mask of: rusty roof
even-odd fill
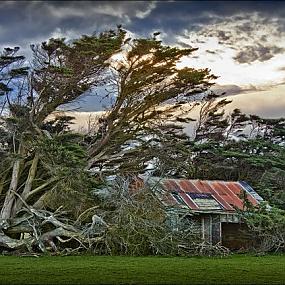
[[[195,212],[211,211],[214,212],[235,212],[235,208],[243,210],[243,202],[240,196],[242,193],[246,193],[247,198],[254,206],[263,200],[252,188],[252,187],[243,181],[236,182],[222,181],[196,180],[176,179],[172,179],[155,177],[151,177],[143,181],[153,188],[155,193],[163,203],[167,206],[177,207],[186,209],[190,209]]]

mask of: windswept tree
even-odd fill
[[[64,210],[73,209],[72,213],[64,217],[75,218],[94,205],[87,195],[97,182],[88,170],[98,170],[101,178],[109,173],[116,174],[136,173],[144,169],[146,162],[155,157],[150,148],[149,139],[160,143],[166,122],[172,119],[183,102],[194,100],[197,94],[202,94],[212,85],[215,78],[208,69],[177,68],[177,63],[185,56],[189,56],[195,49],[180,49],[163,45],[157,38],[141,39],[126,39],[126,32],[119,29],[91,36],[84,36],[69,43],[62,39],[52,39],[39,45],[32,46],[33,61],[29,66],[16,65],[25,59],[16,55],[17,49],[8,49],[0,57],[1,77],[2,115],[1,115],[0,184],[1,197],[0,202],[0,244],[6,248],[31,247],[35,246],[43,251],[49,246],[55,250],[54,238],[63,236],[77,239],[81,245],[85,237],[81,228],[58,220],[58,215],[63,213],[55,208],[64,205]],[[94,90],[99,86],[104,86],[115,95],[115,103],[111,108],[100,120],[97,132],[86,138],[68,131],[67,123],[72,118],[56,116],[56,111],[61,107],[76,100],[87,91]],[[22,240],[14,239],[22,233],[30,233],[29,238]],[[133,149],[132,144],[138,145]]]
[[[216,77],[210,73],[210,69],[195,69],[187,67],[180,69],[176,66],[185,56],[189,56],[196,50],[195,48],[181,49],[164,45],[156,37],[148,39],[126,39],[121,54],[110,60],[110,79],[108,89],[111,95],[115,96],[116,100],[112,107],[100,121],[100,127],[98,132],[90,138],[89,157],[90,167],[99,173],[113,173],[115,168],[118,173],[125,174],[143,172],[148,162],[157,156],[151,147],[164,141],[166,128],[171,129],[181,113],[189,111],[193,106],[195,99],[207,96],[206,92]],[[183,105],[186,110],[182,110]]]

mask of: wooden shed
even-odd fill
[[[199,224],[201,236],[205,241],[214,244],[220,243],[225,246],[232,249],[237,249],[249,247],[253,244],[245,224],[242,223],[237,214],[236,209],[244,210],[244,204],[240,194],[246,195],[249,202],[256,206],[263,200],[253,189],[250,185],[243,181],[236,182],[222,181],[195,180],[177,179],[172,179],[156,177],[150,177],[146,178],[140,178],[137,182],[136,188],[140,185],[148,185],[152,190],[156,196],[162,203],[168,212],[169,219],[173,227],[175,227],[175,223],[183,213],[184,216],[195,220]]]

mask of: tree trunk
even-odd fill
[[[22,200],[18,198],[15,203],[11,214],[12,216],[13,218],[19,209],[20,211],[21,206],[23,205],[23,201],[25,201],[29,194],[32,189],[32,185],[35,177],[38,164],[39,160],[39,156],[38,153],[35,153],[34,160],[33,158],[32,164],[29,171],[28,178],[27,178],[23,192],[21,196],[22,198]]]
[[[21,162],[22,158],[21,157],[23,153],[23,148],[21,144],[20,145],[18,151],[18,155],[21,156],[15,160],[13,167],[12,176],[8,192],[7,192],[3,206],[1,210],[0,217],[0,219],[7,219],[11,217],[12,212],[12,208],[15,201],[15,192],[17,191],[19,178],[20,174],[20,170]]]
[[[11,238],[0,231],[0,243],[4,248],[13,249],[19,249],[21,248],[28,249],[29,252],[33,241],[33,238],[24,239],[20,240]]]
[[[111,135],[109,131],[105,136],[98,144],[99,145],[92,146],[90,150],[89,151],[89,157],[92,158],[100,153],[104,147],[108,144],[111,138]]]
[[[0,196],[2,194],[6,180],[8,172],[10,171],[6,170],[7,171],[3,174],[2,175],[0,183]]]

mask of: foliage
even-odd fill
[[[284,209],[284,184],[282,179],[285,168],[284,157],[285,159],[285,150],[284,146],[270,142],[262,138],[257,138],[239,142],[228,142],[223,145],[216,143],[205,144],[197,147],[192,148],[199,151],[197,156],[195,157],[194,162],[196,169],[196,177],[204,179],[237,180],[245,180],[255,188],[259,194],[271,204]]]
[[[284,149],[285,138],[282,134],[284,129],[284,119],[266,119],[253,115],[246,115],[237,109],[228,115],[225,115],[223,108],[231,102],[224,100],[215,99],[208,98],[199,104],[200,112],[196,127],[196,131],[194,137],[190,138],[185,138],[172,132],[168,143],[177,145],[175,151],[167,151],[167,156],[159,156],[160,152],[156,150],[160,159],[160,168],[155,171],[155,175],[159,175],[166,174],[168,176],[199,179],[235,181],[244,180],[254,187],[260,195],[264,197],[269,203],[278,207],[284,209],[284,184],[283,173],[285,169],[285,147]]]
[[[252,233],[253,237],[256,241],[257,250],[264,252],[281,251],[285,251],[285,212],[275,207],[268,208],[268,205],[262,204],[257,208],[253,208],[249,209],[245,212],[241,212],[240,214]]]
[[[256,189],[264,199],[268,201],[273,205],[283,210],[285,210],[285,173],[284,168],[282,169],[274,167],[273,168],[265,171],[262,176]]]
[[[19,47],[15,47],[13,48],[5,48],[3,52],[0,55],[0,96],[5,96],[10,92],[13,90],[13,85],[18,77],[26,76],[28,72],[28,68],[27,67],[23,67],[20,65],[24,62],[24,57],[22,56],[16,55],[19,49]],[[9,100],[8,96],[7,98],[6,96],[6,100]],[[6,103],[4,100],[4,106]]]

